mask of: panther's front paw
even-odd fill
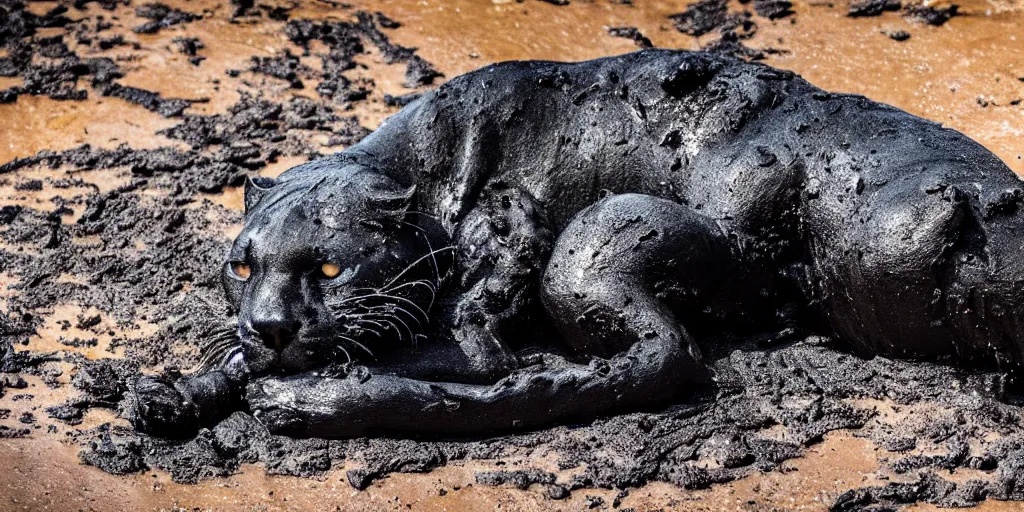
[[[128,412],[129,420],[137,431],[163,437],[182,437],[194,433],[198,428],[198,419],[194,406],[170,383],[160,377],[140,376],[136,382],[129,396]]]
[[[508,375],[523,366],[522,362],[515,354],[508,350],[501,350],[489,354],[485,357],[475,361],[471,361],[471,369],[479,375],[482,382],[494,382]]]
[[[246,397],[251,411],[272,433],[298,437],[318,437],[333,438],[366,435],[379,419],[375,414],[381,412],[381,400],[393,400],[396,393],[401,394],[401,388],[386,387],[386,383],[391,382],[387,376],[372,380],[364,368],[362,372],[350,372],[345,378],[332,378],[314,374],[285,377],[267,377],[253,381],[247,386]]]
[[[464,368],[460,368],[460,377],[466,382],[492,383],[521,367],[520,362],[514,353],[507,348],[485,325],[468,324],[453,332],[454,338],[462,349],[467,360]]]
[[[296,435],[300,434],[302,423],[301,404],[298,403],[294,387],[294,383],[272,377],[268,377],[251,382],[246,388],[246,400],[253,415],[273,433],[287,435]]]

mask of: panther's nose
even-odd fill
[[[267,347],[275,350],[279,353],[283,351],[293,340],[298,330],[298,323],[282,317],[270,317],[253,320],[252,326]]]

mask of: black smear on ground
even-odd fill
[[[940,26],[942,25],[958,14],[959,5],[953,4],[946,7],[937,7],[914,3],[903,6],[903,16],[910,20],[923,23],[934,26]]]
[[[80,26],[72,25],[63,14],[68,9],[59,6],[41,17],[24,10],[24,3],[0,4],[0,46],[8,52],[8,56],[0,58],[0,76],[22,78],[23,84],[0,91],[0,103],[15,102],[19,95],[25,94],[46,96],[56,100],[85,100],[89,94],[87,90],[78,88],[80,79],[90,78],[89,84],[103,95],[118,97],[140,105],[165,117],[176,117],[192,104],[204,100],[167,99],[154,92],[114,83],[115,79],[123,78],[123,72],[115,61],[107,57],[83,58],[69,49],[63,36],[34,37],[38,28],[64,27],[70,32],[74,32],[78,42],[90,42],[95,38],[100,49],[126,44],[122,35],[104,39],[93,36],[110,27],[97,21],[91,28],[94,32],[89,36],[82,30],[90,28],[87,23]],[[155,15],[163,10],[150,5],[138,8],[148,15]]]
[[[742,37],[734,31],[724,31],[720,38],[704,46],[702,49],[706,51],[727,55],[751,61],[756,61],[765,59],[769,55],[788,53],[784,50],[768,47],[760,49],[748,47],[742,43]]]
[[[407,88],[416,88],[424,86],[432,85],[437,78],[443,77],[443,75],[433,67],[430,63],[418,56],[412,56],[408,62],[404,85]]]
[[[136,8],[135,13],[137,16],[151,20],[134,28],[133,31],[142,34],[153,34],[164,28],[191,22],[202,18],[202,16],[173,8],[161,3],[147,3]]]
[[[129,6],[132,2],[129,0],[74,0],[72,5],[77,9],[82,10],[90,3],[96,3],[100,5],[100,7],[106,10],[111,11],[115,9],[119,6]]]
[[[903,16],[909,20],[936,26],[940,26],[958,14],[959,5],[953,4],[943,7],[930,6],[920,3],[904,3],[900,0],[855,0],[850,3],[847,14],[851,17],[865,17],[878,16],[887,11],[902,11]],[[893,38],[897,40],[906,40],[902,39]]]
[[[388,29],[395,29],[400,27],[403,25],[397,21],[390,18],[384,14],[378,11],[375,15],[376,22],[383,28]]]
[[[272,57],[259,57],[255,56],[251,58],[251,62],[250,71],[262,74],[287,81],[290,87],[297,89],[302,89],[304,85],[301,78],[311,76],[312,71],[301,63],[299,57],[292,54],[288,49],[280,54]]]
[[[194,103],[199,103],[209,101],[205,99],[190,100],[182,99],[162,99],[159,94],[134,87],[128,87],[117,84],[111,84],[103,90],[103,95],[120,98],[139,105],[151,111],[159,113],[164,117],[178,117],[190,106]]]
[[[887,11],[896,11],[901,8],[901,4],[900,0],[856,0],[850,3],[848,11],[848,16],[855,17],[861,17],[878,16]]]
[[[232,18],[246,15],[249,10],[253,8],[255,4],[255,0],[230,0],[233,9],[231,14]]]
[[[179,53],[190,57],[189,62],[194,65],[198,66],[206,58],[198,55],[198,51],[205,48],[205,46],[198,38],[190,37],[177,37],[172,40],[172,42]]]
[[[754,0],[753,3],[755,11],[758,15],[772,20],[785,17],[793,14],[792,7],[792,3],[788,0]]]
[[[697,37],[715,31],[719,31],[720,37],[703,45],[702,50],[731,56],[751,61],[764,60],[768,55],[785,54],[786,50],[771,47],[753,48],[746,46],[743,41],[754,36],[758,28],[752,14],[748,11],[733,13],[728,12],[728,2],[724,0],[702,0],[688,6],[684,12],[669,16],[676,29],[686,34]],[[752,5],[759,16],[772,20],[786,17],[792,14],[792,3],[788,0],[755,0]]]
[[[371,14],[359,11],[356,15],[357,22],[296,20],[290,21],[284,31],[292,42],[306,49],[307,55],[310,42],[316,40],[326,45],[331,50],[320,56],[322,63],[321,81],[315,88],[322,97],[343,103],[365,99],[369,92],[370,85],[363,82],[354,83],[342,73],[357,67],[352,57],[366,51],[363,45],[364,39],[377,48],[386,64],[406,63],[405,87],[414,88],[433,84],[435,79],[444,76],[429,63],[415,54],[415,49],[395,44],[382,32]]]
[[[653,45],[649,38],[643,35],[640,30],[634,27],[609,27],[607,30],[609,34],[615,37],[620,37],[632,40],[639,48],[652,48]]]
[[[728,13],[727,2],[723,0],[702,0],[687,6],[686,10],[680,13],[669,16],[675,27],[679,31],[692,36],[700,36],[717,29],[725,23]]]
[[[518,470],[484,471],[475,474],[475,482],[480,485],[500,487],[511,487],[521,490],[533,489],[542,491],[547,498],[557,500],[568,498],[571,493],[567,487],[556,482],[557,477],[554,473],[533,469]]]
[[[896,41],[902,42],[908,40],[911,36],[911,34],[903,30],[882,30],[881,33]]]

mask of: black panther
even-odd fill
[[[579,63],[529,61],[494,64],[454,79],[405,107],[359,144],[330,157],[292,168],[277,179],[251,179],[245,191],[245,227],[230,250],[224,270],[225,291],[237,310],[237,324],[214,336],[203,369],[176,381],[144,376],[137,384],[133,422],[140,430],[165,435],[184,434],[240,408],[249,409],[273,431],[296,436],[338,437],[392,433],[466,434],[532,427],[662,404],[715,378],[702,360],[702,346],[717,333],[816,333],[838,339],[858,355],[945,361],[1013,370],[1022,364],[1024,299],[1024,191],[1018,178],[994,155],[961,133],[860,96],[824,92],[790,72],[700,52],[651,50]]]

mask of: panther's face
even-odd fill
[[[403,188],[387,177],[364,171],[318,173],[314,171],[285,174],[279,182],[261,177],[247,184],[245,226],[232,245],[222,272],[227,296],[238,311],[238,333],[249,367],[254,371],[299,372],[359,359],[372,359],[375,354],[416,342],[422,336],[438,286],[451,264],[451,252],[446,235],[434,218],[409,214],[414,190]]]

